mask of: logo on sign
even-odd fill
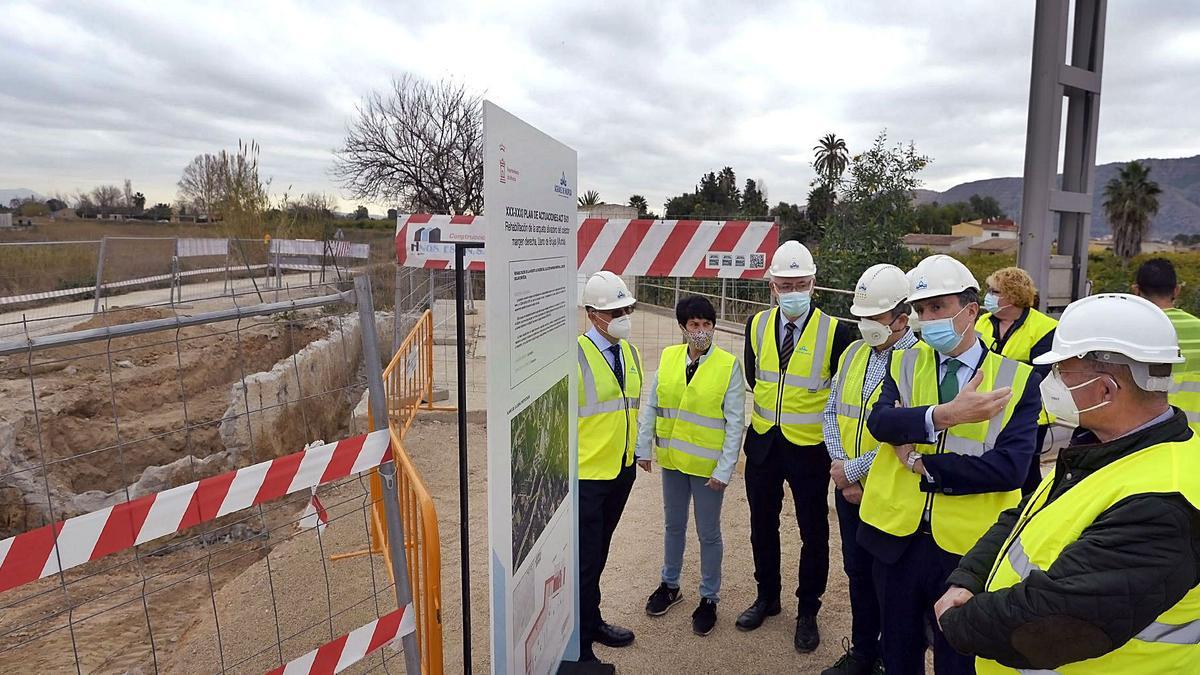
[[[507,171],[505,158],[501,157],[499,161],[499,183],[506,183],[506,175]]]
[[[560,196],[566,198],[570,198],[573,196],[573,192],[569,185],[564,171],[556,185],[555,184],[554,191]]]

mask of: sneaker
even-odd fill
[[[830,667],[822,671],[820,675],[872,675],[876,663],[853,650],[848,639],[843,638],[842,647],[845,653]]]
[[[802,653],[808,653],[813,651],[820,645],[820,639],[819,632],[815,616],[799,616],[797,619],[794,640],[794,646],[797,652]]]
[[[646,607],[646,613],[650,616],[661,616],[667,613],[670,608],[682,601],[682,595],[679,588],[673,588],[669,586],[664,582],[652,593],[647,602]]]
[[[716,603],[710,599],[706,598],[702,598],[697,608],[692,615],[692,623],[693,633],[700,636],[706,636],[711,633],[715,626],[716,622]]]

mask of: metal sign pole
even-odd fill
[[[465,288],[466,265],[465,260],[465,248],[483,248],[482,243],[455,243],[455,291],[458,419],[459,467],[461,585],[463,616],[463,652],[464,674],[472,674],[471,641],[471,621],[469,535],[467,427],[466,373]]]

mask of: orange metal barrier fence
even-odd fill
[[[455,410],[433,405],[433,316],[427,309],[402,343],[383,373],[389,428],[396,467],[396,488],[404,530],[405,548],[423,673],[439,675],[443,672],[443,639],[441,615],[441,556],[438,523],[433,500],[423,480],[408,454],[404,444],[404,437],[419,410]],[[371,477],[372,496],[376,498],[372,518],[373,550],[387,557],[389,573],[391,566],[382,499],[383,485],[377,470]]]

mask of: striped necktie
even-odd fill
[[[794,323],[789,322],[785,326],[785,333],[782,344],[780,348],[780,372],[786,371],[795,346],[795,337],[794,335],[796,327]]]
[[[619,343],[611,346],[609,349],[613,357],[613,361],[612,365],[615,376],[622,391],[625,389],[624,372],[621,360],[621,348]]]

